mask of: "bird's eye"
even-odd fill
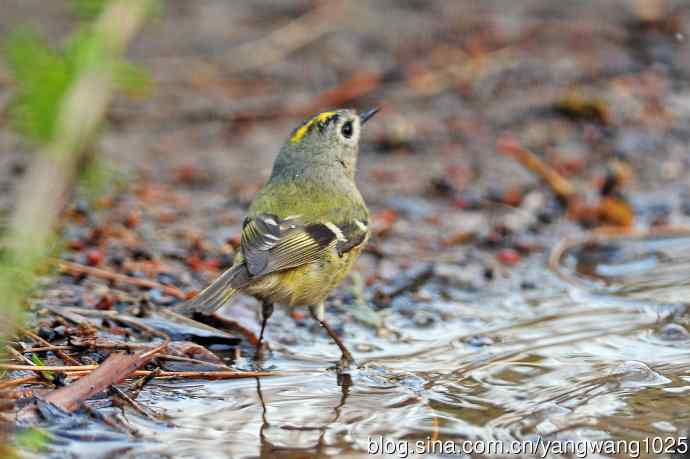
[[[351,138],[353,134],[353,126],[352,122],[348,121],[349,122],[344,123],[342,127],[341,128],[341,134],[346,138]]]

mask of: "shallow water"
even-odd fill
[[[141,436],[136,440],[110,432],[101,438],[90,430],[90,442],[64,439],[65,431],[55,433],[65,441],[56,451],[103,457],[366,457],[368,451],[388,452],[391,457],[405,457],[416,440],[452,440],[456,446],[465,440],[482,440],[477,449],[499,439],[506,448],[513,439],[530,442],[556,440],[585,448],[578,440],[626,440],[630,455],[653,456],[685,435],[690,421],[689,335],[687,329],[686,301],[690,292],[687,263],[690,252],[690,238],[668,238],[651,241],[623,241],[593,248],[572,250],[563,257],[563,266],[581,281],[576,287],[563,282],[545,269],[544,255],[536,255],[508,279],[498,279],[490,288],[473,291],[452,290],[432,281],[422,288],[424,301],[413,302],[410,296],[394,302],[383,318],[387,332],[376,338],[369,327],[347,322],[346,338],[363,368],[353,373],[353,386],[339,387],[330,363],[337,359],[337,349],[312,327],[298,325],[280,310],[272,319],[268,335],[273,351],[262,367],[286,372],[286,376],[221,382],[189,381],[151,382],[140,395],[139,401],[169,421],[152,421],[129,411],[125,417]],[[516,289],[512,279],[537,272],[541,282],[536,288]],[[248,368],[254,363],[245,359],[237,364]]]

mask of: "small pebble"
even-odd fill
[[[105,257],[103,251],[97,248],[92,248],[87,251],[85,256],[86,260],[86,264],[89,266],[96,266],[100,265]]]
[[[140,222],[140,216],[138,212],[130,212],[125,218],[124,223],[125,227],[132,229],[138,226]]]
[[[502,249],[497,253],[496,257],[498,261],[505,265],[511,266],[515,265],[520,262],[521,258],[520,254],[516,250],[509,248],[505,248],[507,249]]]
[[[27,167],[25,163],[23,162],[17,161],[13,163],[12,163],[10,171],[12,176],[20,176],[24,175],[25,172]]]
[[[176,286],[182,284],[179,278],[171,273],[163,272],[159,272],[156,277],[157,281],[158,282],[164,285]]]
[[[490,345],[494,343],[492,339],[488,336],[482,335],[477,335],[467,339],[466,342],[467,345],[475,347],[482,347]]]
[[[106,295],[101,296],[99,300],[94,307],[98,310],[108,310],[112,309],[114,301],[113,296],[109,294],[104,294]]]
[[[455,188],[451,182],[445,177],[436,177],[431,179],[431,187],[434,192],[440,195],[445,195],[447,196],[452,195],[456,192]]]
[[[57,336],[57,334],[52,330],[46,327],[40,327],[38,331],[38,336],[48,341],[50,341],[54,340]]]
[[[124,264],[125,258],[121,255],[117,254],[110,257],[110,262],[113,266],[117,268],[121,268]]]
[[[457,209],[466,210],[478,210],[482,208],[482,199],[480,195],[476,193],[465,192],[456,198],[453,203]]]
[[[355,350],[359,352],[366,353],[372,352],[374,350],[374,346],[364,343],[359,343],[355,345]]]
[[[133,259],[138,261],[145,260],[151,260],[154,258],[153,256],[146,248],[142,247],[133,247],[130,252]]]
[[[53,330],[54,333],[56,338],[64,338],[66,335],[66,330],[64,325],[60,325],[56,327]]]
[[[150,302],[159,305],[165,306],[173,304],[176,300],[174,297],[163,294],[159,289],[153,289],[148,292],[147,296]]]
[[[671,323],[664,326],[658,333],[660,338],[666,341],[684,341],[690,339],[690,334],[685,327],[675,323]]]
[[[416,326],[421,327],[429,327],[433,325],[436,320],[433,314],[427,311],[423,310],[419,310],[415,312],[413,319]]]
[[[78,200],[75,204],[74,206],[74,210],[75,214],[79,215],[84,216],[88,215],[90,213],[90,209],[89,205],[86,201],[82,200]]]

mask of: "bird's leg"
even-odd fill
[[[340,369],[346,368],[355,362],[351,353],[329,325],[324,319],[324,303],[309,307],[312,317],[317,321],[318,321],[339,348],[341,352],[341,358],[339,364]]]
[[[263,301],[262,306],[262,321],[260,333],[258,341],[256,347],[256,356],[259,357],[262,349],[263,339],[264,332],[268,321],[274,310],[274,306],[273,303],[267,301]]]

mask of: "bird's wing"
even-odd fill
[[[365,219],[354,219],[353,221],[343,224],[337,225],[341,232],[343,237],[336,242],[336,247],[339,257],[366,242],[369,232],[368,221]]]
[[[296,267],[319,260],[326,251],[345,240],[342,230],[337,226],[331,223],[302,223],[299,217],[290,217],[281,219],[275,215],[265,213],[249,217],[244,222],[241,239],[241,249],[247,269],[251,277],[262,276],[274,272]]]

